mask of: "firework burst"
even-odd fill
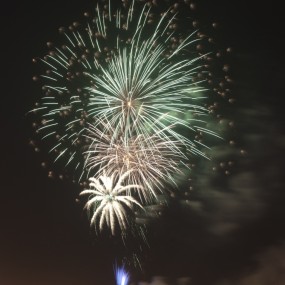
[[[127,194],[127,191],[136,188],[141,188],[141,185],[127,185],[123,186],[122,184],[126,177],[131,174],[131,171],[128,171],[118,177],[118,179],[114,173],[111,177],[105,175],[99,176],[99,179],[94,178],[90,178],[90,186],[92,189],[82,191],[79,195],[89,195],[89,199],[85,206],[90,213],[91,210],[91,224],[94,224],[96,228],[98,227],[97,223],[99,222],[99,230],[102,232],[105,222],[110,229],[113,235],[115,234],[115,229],[117,222],[121,230],[126,230],[128,221],[126,208],[133,210],[134,206],[142,207],[133,197]],[[118,181],[115,183],[116,177]]]
[[[87,152],[86,167],[92,174],[95,167],[97,175],[103,173],[110,176],[119,169],[124,173],[133,170],[129,176],[128,182],[134,185],[141,185],[144,187],[135,189],[141,201],[150,202],[157,197],[157,191],[164,193],[165,185],[166,181],[176,183],[172,174],[180,171],[179,166],[186,158],[178,147],[181,143],[168,140],[163,140],[158,134],[154,135],[145,135],[143,134],[130,136],[122,130],[118,132],[110,125],[108,119],[102,126],[103,131],[99,128],[89,127],[89,133],[90,145]]]
[[[78,177],[80,181],[91,180],[90,188],[83,191],[80,195],[90,195],[86,207],[91,217],[91,223],[100,231],[106,226],[110,228],[112,234],[116,233],[116,222],[120,231],[126,231],[128,223],[127,213],[135,208],[154,203],[160,194],[166,195],[168,186],[176,184],[175,176],[189,166],[191,156],[208,157],[205,151],[207,147],[202,140],[203,134],[218,135],[207,127],[208,114],[215,108],[205,103],[207,89],[203,86],[210,76],[203,61],[208,57],[208,53],[197,51],[197,43],[201,40],[197,31],[182,28],[179,21],[179,6],[176,2],[168,8],[165,0],[159,8],[154,1],[124,1],[121,8],[113,7],[110,1],[104,1],[96,6],[96,14],[85,26],[74,23],[68,30],[60,29],[64,36],[63,45],[52,46],[50,52],[40,60],[47,69],[42,75],[44,95],[33,111],[38,114],[37,133],[51,145],[50,150],[55,156],[55,161],[60,160],[73,171],[73,175]]]

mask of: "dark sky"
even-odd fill
[[[285,258],[284,157],[285,145],[284,122],[284,62],[282,9],[274,1],[263,4],[258,1],[235,1],[214,0],[201,2],[200,9],[203,17],[220,22],[223,44],[233,47],[232,67],[235,80],[234,92],[237,99],[235,114],[235,122],[241,147],[247,151],[247,155],[238,160],[234,173],[224,182],[216,183],[204,168],[197,172],[196,186],[188,209],[176,204],[168,211],[162,221],[150,229],[150,249],[145,252],[144,271],[132,272],[135,280],[150,280],[152,276],[161,275],[174,279],[183,276],[191,276],[195,285],[237,284],[242,285],[268,284],[272,285],[285,284],[284,267]],[[77,188],[70,183],[50,180],[40,166],[41,154],[36,154],[28,144],[32,131],[29,120],[25,114],[39,97],[39,88],[30,80],[36,71],[32,63],[32,58],[43,54],[46,49],[45,43],[56,36],[58,27],[67,25],[79,18],[84,11],[92,8],[92,1],[24,1],[14,0],[6,3],[1,9],[2,80],[1,93],[1,169],[2,179],[0,207],[0,285],[66,285],[113,284],[113,263],[117,251],[121,252],[114,241],[97,240],[90,234],[85,215],[75,202]]]

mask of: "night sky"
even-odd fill
[[[153,276],[165,276],[173,281],[181,277],[191,277],[194,285],[285,285],[285,218],[284,159],[285,145],[284,122],[284,62],[282,10],[279,4],[269,2],[262,4],[258,1],[203,0],[200,5],[201,17],[220,23],[222,45],[233,47],[231,63],[232,72],[235,82],[233,89],[236,100],[233,113],[238,141],[237,149],[245,149],[245,155],[240,155],[231,176],[214,180],[212,172],[202,167],[197,171],[190,206],[173,205],[158,222],[150,225],[150,248],[143,253],[143,270],[131,271],[134,283],[140,280],[150,282]],[[57,31],[60,26],[66,26],[80,18],[84,11],[92,9],[92,1],[85,0],[77,1],[21,1],[8,1],[1,9],[2,80],[1,89],[1,168],[2,180],[0,206],[0,285],[97,285],[114,284],[113,267],[116,255],[122,254],[123,250],[117,241],[97,238],[92,234],[82,209],[75,201],[78,189],[72,182],[48,179],[46,171],[40,165],[45,154],[35,153],[28,140],[34,135],[30,118],[26,115],[40,96],[40,87],[31,80],[37,70],[31,59],[47,52],[46,42],[58,37]],[[152,281],[157,284],[162,281]]]

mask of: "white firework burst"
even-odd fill
[[[89,199],[85,206],[85,207],[91,214],[91,224],[94,224],[96,229],[103,230],[105,223],[110,230],[112,234],[115,235],[116,227],[117,223],[122,231],[127,229],[128,222],[127,209],[132,210],[135,206],[143,208],[141,204],[128,194],[129,190],[136,188],[143,188],[139,185],[122,185],[127,176],[132,172],[128,171],[118,177],[114,174],[111,176],[102,175],[98,178],[90,178],[90,186],[93,189],[88,189],[81,192],[80,195],[89,195]]]
[[[86,165],[91,174],[94,170],[98,175],[103,174],[110,176],[114,173],[119,170],[123,173],[131,170],[131,174],[128,177],[128,183],[135,185],[142,185],[143,187],[134,189],[141,201],[153,202],[153,199],[156,199],[157,193],[165,193],[165,184],[171,182],[176,184],[172,174],[182,172],[179,167],[186,158],[179,148],[179,142],[164,140],[157,134],[145,136],[143,134],[134,136],[130,136],[122,130],[119,132],[110,125],[108,119],[105,123],[100,123],[103,131],[90,125],[88,130],[90,134],[87,136],[90,140],[90,145],[87,152]]]

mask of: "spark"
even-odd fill
[[[124,267],[123,267],[116,268],[115,273],[116,277],[116,281],[117,285],[128,285],[129,279],[129,273],[125,271]]]

